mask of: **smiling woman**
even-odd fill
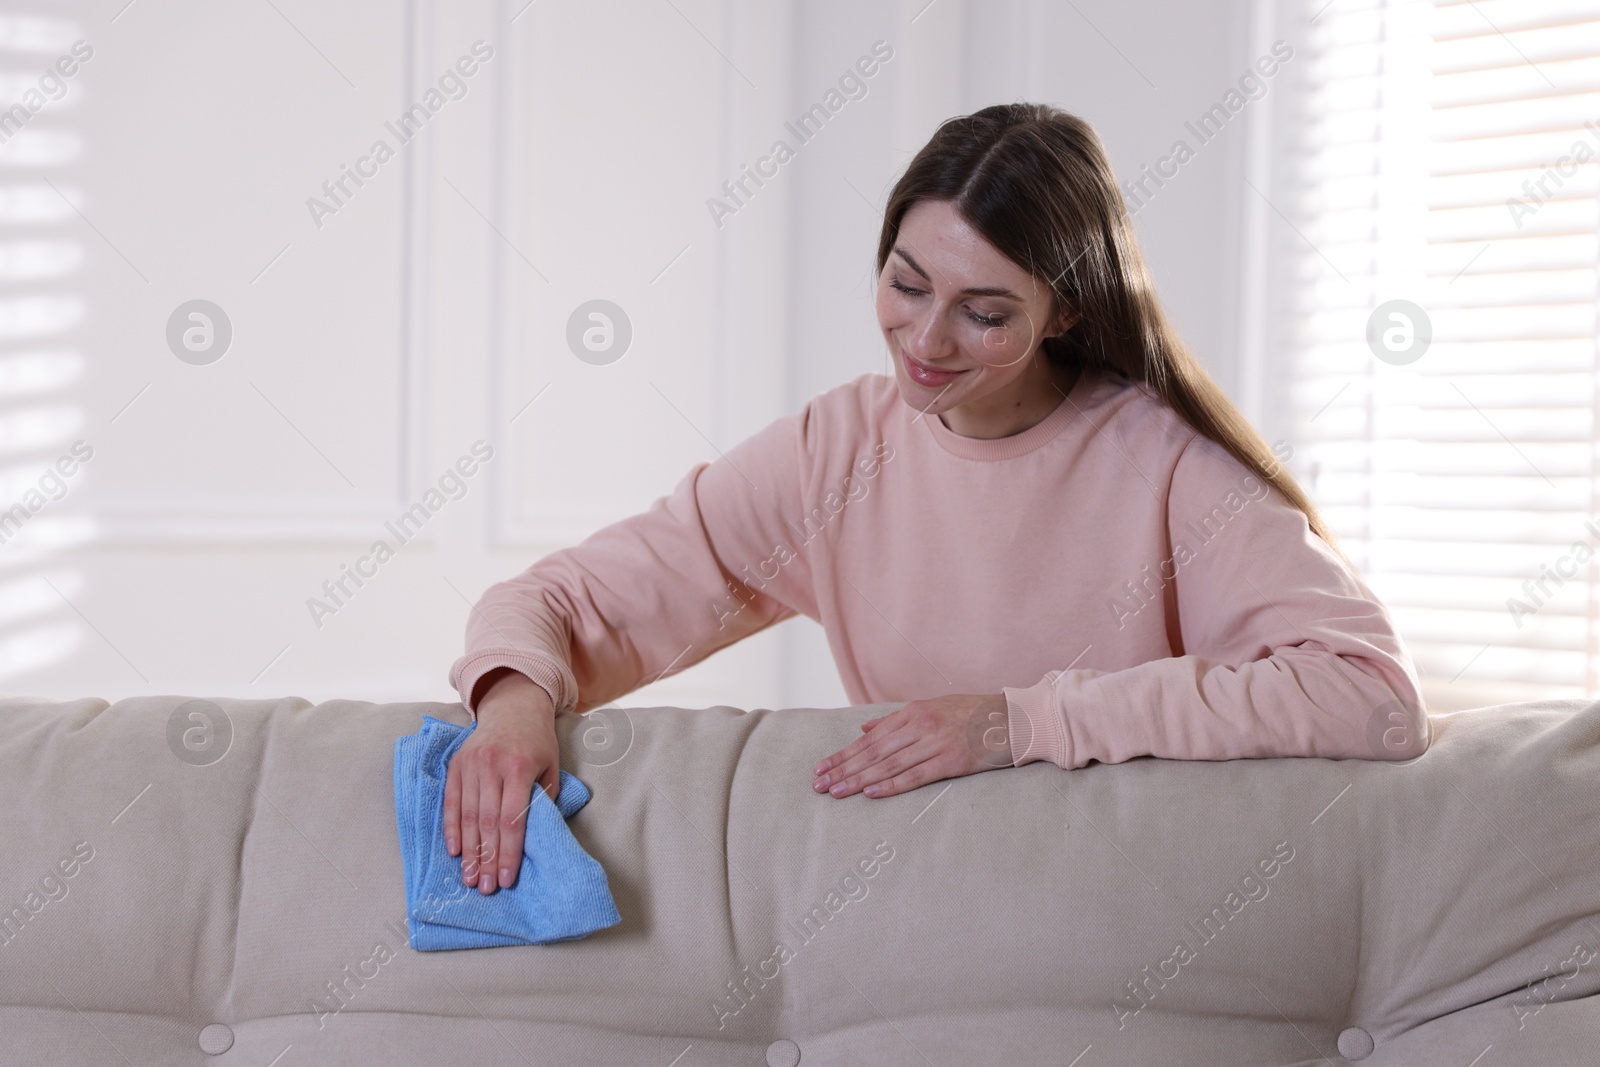
[[[1030,357],[1045,336],[1063,333],[1079,316],[1068,308],[1056,309],[1050,289],[987,242],[959,213],[951,200],[922,199],[905,212],[877,300],[877,316],[889,340],[902,393],[908,403],[924,411],[938,411],[944,424],[966,437],[995,438],[1020,433],[1044,419],[1070,391],[1082,368],[1056,361]],[[978,279],[999,279],[1002,285],[965,284]],[[935,301],[935,290],[953,290]],[[930,268],[947,284],[936,284]],[[919,255],[929,260],[929,268],[917,261]]]
[[[451,678],[478,727],[449,766],[442,831],[467,883],[486,893],[514,880],[522,852],[520,821],[535,783],[555,796],[559,770],[554,713],[592,709],[784,619],[801,613],[822,623],[847,693],[855,703],[905,702],[813,766],[815,790],[835,796],[890,796],[943,779],[1046,759],[1065,769],[1148,756],[1206,760],[1292,756],[1410,760],[1428,747],[1427,724],[1412,663],[1383,607],[1332,543],[1321,517],[1267,445],[1183,346],[1161,311],[1101,141],[1084,121],[1046,105],[1012,104],[945,121],[890,193],[877,253],[877,315],[895,373],[865,375],[827,392],[685,477],[669,497],[488,589],[472,614]],[[896,457],[868,494],[840,512],[759,584],[733,570],[790,539],[788,521],[845,478],[863,451],[883,445]],[[1227,518],[1227,534],[1148,591],[1138,612],[1116,619],[1102,608],[1128,578],[1157,566],[1247,478],[1261,490]],[[731,591],[744,605],[733,615],[704,610]]]

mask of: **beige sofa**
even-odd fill
[[[0,1065],[206,1064],[293,1067],[309,1064],[862,1065],[1346,1064],[1422,1067],[1594,1063],[1600,1051],[1600,705],[1551,701],[1433,717],[1433,747],[1411,763],[1280,759],[1198,763],[1144,759],[1068,772],[1044,763],[987,772],[883,800],[815,795],[809,768],[886,708],[766,711],[651,709],[558,716],[564,763],[594,794],[569,825],[606,870],[623,922],[582,940],[539,946],[418,954],[404,944],[404,894],[392,796],[392,744],[430,715],[465,723],[459,705],[150,698],[58,702],[0,698],[0,771],[7,807],[0,829]]]

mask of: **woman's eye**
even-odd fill
[[[1003,327],[1006,322],[1006,316],[999,313],[985,316],[969,311],[968,316],[974,321],[987,328]],[[898,279],[891,279],[889,286],[907,295],[922,295],[922,291],[902,284]]]

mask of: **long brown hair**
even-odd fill
[[[1145,385],[1201,434],[1220,445],[1305,514],[1311,529],[1345,559],[1320,513],[1259,434],[1188,350],[1162,311],[1102,143],[1088,122],[1051,105],[1019,103],[993,106],[945,121],[911,162],[889,196],[876,258],[880,277],[908,209],[920,200],[945,200],[994,247],[1052,289],[1055,308],[1067,307],[1081,316],[1064,334],[1041,341],[1045,357],[1063,367],[1080,367],[1083,373],[1108,370]]]

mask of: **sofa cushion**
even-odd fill
[[[1600,1030],[1600,705],[1554,701],[1432,716],[1433,747],[1409,763],[1300,759],[1187,762],[1144,759],[1068,772],[1045,762],[973,775],[884,799],[816,795],[810,767],[895,705],[828,710],[604,709],[556,718],[564,764],[594,795],[569,826],[606,871],[623,922],[576,942],[421,954],[404,945],[404,891],[391,788],[393,743],[429,715],[466,724],[460,705],[150,697],[60,702],[0,699],[0,770],[9,808],[0,830],[0,1063],[431,1064],[442,1062],[701,1065],[1055,1063],[1362,1064],[1417,1067],[1582,1061]]]

